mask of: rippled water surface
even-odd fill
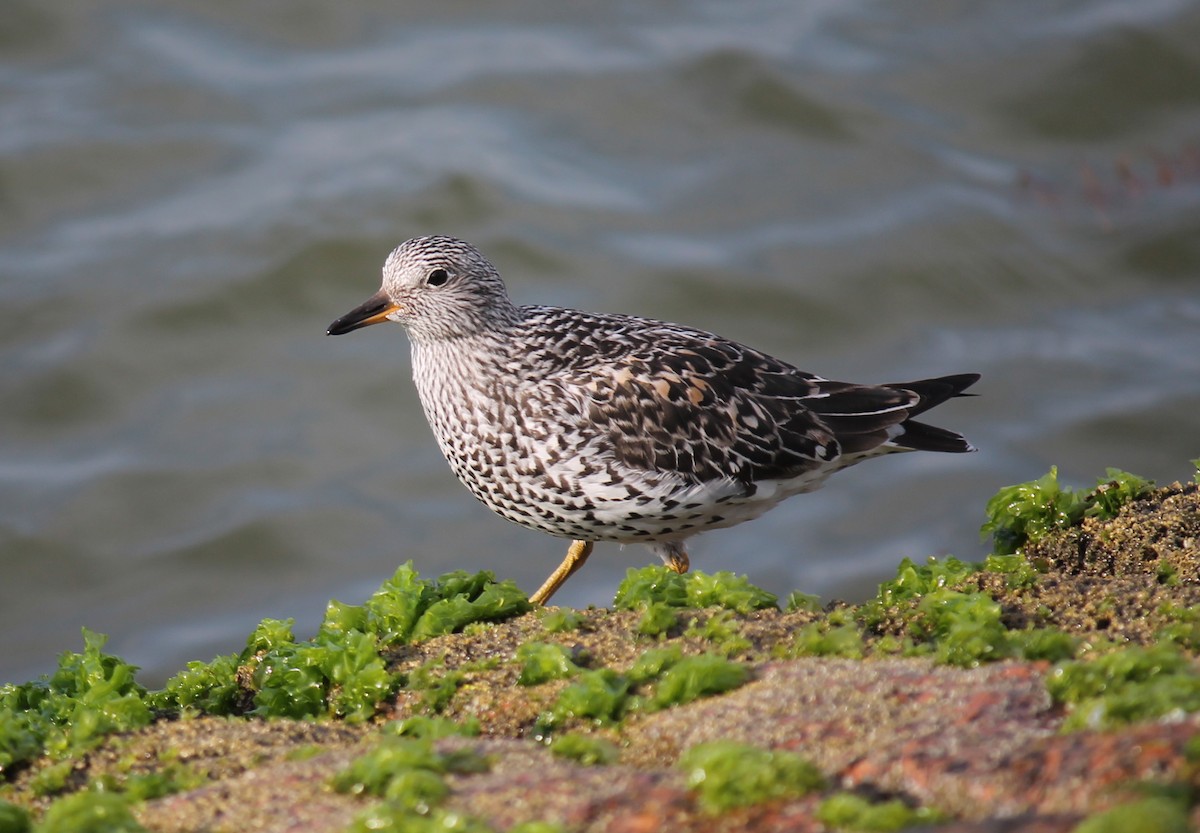
[[[1172,0],[979,4],[958,12],[938,2],[605,3],[577,11],[561,4],[278,2],[252,5],[11,0],[0,43],[0,682],[48,671],[58,651],[78,648],[80,625],[112,635],[111,649],[144,666],[151,683],[193,659],[236,650],[258,618],[296,616],[300,633],[315,626],[329,598],[358,601],[408,558],[425,574],[486,567],[532,590],[563,554],[560,541],[507,524],[473,502],[440,459],[410,384],[407,339],[395,326],[327,340],[324,326],[375,290],[382,258],[404,237],[442,231],[476,242],[500,267],[516,300],[652,315],[712,329],[828,376],[871,382],[979,370],[981,397],[944,406],[936,421],[964,431],[983,451],[971,456],[911,455],[860,466],[753,523],[695,540],[693,565],[740,570],[771,590],[860,599],[905,556],[985,554],[977,533],[985,500],[1001,485],[1038,476],[1054,463],[1077,485],[1116,465],[1162,481],[1187,477],[1200,449],[1200,5]],[[624,570],[648,562],[645,550],[604,545],[556,601],[607,605]]]

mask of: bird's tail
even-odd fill
[[[906,449],[958,453],[976,451],[975,447],[958,433],[916,421],[910,418],[933,408],[951,398],[961,396],[972,396],[963,392],[980,378],[980,374],[959,374],[904,383],[894,383],[884,386],[917,393],[919,401],[908,409],[908,417],[898,427],[903,431],[891,439],[890,444]]]

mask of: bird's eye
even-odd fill
[[[446,269],[438,268],[431,271],[427,278],[427,284],[435,287],[444,285],[449,280],[449,275]]]

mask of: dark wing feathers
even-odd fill
[[[970,374],[891,385],[860,385],[826,380],[734,342],[702,332],[653,321],[615,316],[581,317],[571,338],[578,346],[564,371],[587,396],[587,418],[594,424],[605,425],[617,459],[630,467],[676,472],[707,481],[730,477],[746,482],[793,477],[836,461],[840,455],[866,453],[881,446],[947,451],[973,450],[960,435],[908,419],[958,394],[979,378]]]
[[[707,481],[730,477],[748,483],[767,478],[797,474],[822,464],[838,454],[834,434],[801,404],[815,389],[811,379],[773,360],[732,343],[713,339],[703,343],[693,339],[673,351],[668,344],[656,340],[653,349],[636,351],[589,370],[593,382],[588,418],[606,427],[617,459],[632,467],[676,472]]]

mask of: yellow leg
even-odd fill
[[[565,557],[559,566],[545,581],[542,585],[530,598],[530,602],[536,605],[544,605],[550,598],[567,580],[572,575],[582,567],[592,552],[593,541],[573,540]]]

